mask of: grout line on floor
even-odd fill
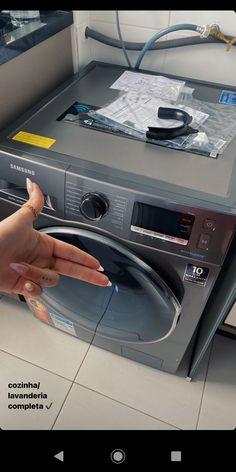
[[[74,383],[77,376],[85,360],[85,358],[86,358],[92,344],[90,342],[88,346],[88,347],[85,353],[81,363],[78,368],[75,375],[74,374],[74,378],[72,380],[73,384]]]
[[[71,382],[71,384],[65,397],[63,401],[62,402],[61,406],[58,411],[50,429],[51,430],[53,430],[54,426],[63,407],[65,403],[72,388],[73,384],[73,382]]]
[[[51,430],[53,429],[58,418],[66,401],[71,390],[73,385],[74,385],[74,381],[78,374],[78,373],[84,362],[90,347],[90,343],[86,352],[78,369],[76,373],[69,389],[65,397],[63,402],[62,403],[61,407],[58,412],[54,421],[52,425]]]
[[[84,385],[80,383],[74,382],[73,381],[73,385],[78,385],[91,391],[101,396],[116,402],[117,403],[121,404],[121,405],[129,408],[144,415],[149,417],[155,420],[157,420],[169,426],[176,428],[177,430],[181,430],[182,429],[166,421],[147,413],[132,406],[107,395],[91,388]]]
[[[41,366],[42,365],[35,364],[32,362],[26,359],[11,353],[5,350],[0,348],[0,352],[2,352],[20,360],[27,363],[31,365],[47,372],[54,375],[59,377],[70,382],[73,382],[73,379],[69,378],[57,373],[46,368]]]
[[[203,400],[204,395],[207,382],[207,378],[209,369],[212,356],[212,352],[215,338],[214,337],[211,343],[210,350],[210,351],[208,359],[206,368],[205,375],[204,383],[201,397],[200,402],[199,410],[197,419],[196,424],[196,428],[194,429],[198,430],[198,426],[200,418],[202,406]]]

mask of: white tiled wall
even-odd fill
[[[236,47],[232,47],[230,51],[226,52],[225,44],[209,44],[184,47],[168,50],[147,52],[141,64],[141,68],[157,71],[234,85],[236,84]],[[195,10],[186,11],[182,10],[176,11],[157,10],[151,11],[128,10],[119,12],[122,35],[124,40],[130,41],[145,42],[158,31],[168,26],[183,23],[192,23],[202,25],[215,22],[219,24],[222,32],[227,35],[236,36],[236,12],[229,10],[193,11]],[[126,63],[122,50],[108,46],[91,39],[85,39],[84,32],[87,26],[114,38],[118,38],[115,20],[115,10],[83,11],[76,10],[74,14],[76,37],[78,45],[78,62],[80,67],[85,65],[92,60],[96,60],[125,65]],[[184,31],[170,34],[162,39],[171,39],[197,34],[190,31]],[[139,53],[134,51],[127,51],[133,66]]]

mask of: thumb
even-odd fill
[[[29,196],[29,197],[28,201],[24,204],[22,206],[15,214],[15,216],[19,217],[21,220],[21,222],[30,223],[36,218],[42,210],[44,205],[44,196],[41,190],[38,185],[34,182],[33,182],[28,178],[26,178],[26,185]]]

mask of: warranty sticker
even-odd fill
[[[198,266],[191,264],[187,264],[183,280],[186,281],[200,285],[205,286],[208,278],[209,272],[209,268]]]

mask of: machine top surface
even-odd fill
[[[215,159],[189,152],[180,151],[96,130],[83,127],[57,120],[73,103],[77,101],[101,107],[118,97],[119,91],[109,88],[115,81],[127,68],[96,62],[92,62],[79,76],[75,76],[19,119],[3,133],[0,145],[0,150],[28,155],[43,159],[47,158],[59,162],[75,166],[87,162],[93,170],[105,169],[113,176],[124,174],[126,178],[134,181],[140,185],[149,184],[155,189],[199,201],[204,203],[218,211],[223,211],[234,214],[236,210],[236,188],[234,184],[236,176],[236,138],[233,139],[224,152]],[[195,88],[193,93],[195,98],[210,102],[219,103],[219,98],[223,89],[233,90],[230,86],[209,83],[183,78],[187,86]],[[20,131],[27,132],[55,140],[54,144],[49,149],[13,140],[13,136]]]

